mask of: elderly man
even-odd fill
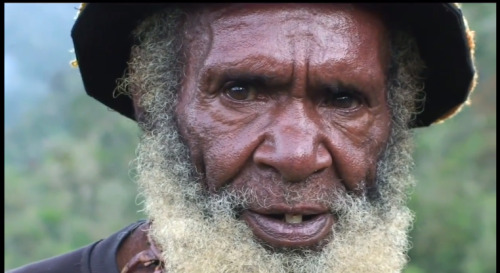
[[[408,234],[413,215],[405,205],[411,186],[411,128],[426,126],[448,118],[459,109],[473,87],[475,73],[472,61],[473,41],[458,7],[451,4],[390,5],[310,4],[214,4],[207,5],[135,4],[93,4],[83,5],[72,32],[77,60],[87,92],[107,106],[136,121],[143,131],[136,162],[137,180],[149,219],[131,225],[106,239],[70,253],[19,268],[13,272],[401,272],[407,260]]]

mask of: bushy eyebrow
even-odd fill
[[[200,71],[199,84],[207,86],[212,90],[214,84],[230,81],[238,80],[246,82],[254,82],[258,84],[269,85],[283,85],[288,83],[293,75],[293,69],[284,69],[286,65],[273,58],[265,57],[257,57],[250,56],[250,57],[239,60],[223,62],[216,62],[206,66]]]
[[[230,81],[238,81],[266,86],[283,87],[292,83],[294,75],[293,62],[284,62],[270,56],[256,56],[252,55],[241,59],[235,58],[228,61],[220,60],[207,64],[200,72],[199,90],[205,90],[212,93],[224,83]],[[335,73],[331,74],[329,79],[327,73],[327,78],[318,78],[313,82],[309,82],[311,88],[319,90],[324,88],[329,89],[337,85],[344,90],[356,91],[356,93],[370,93],[376,91],[372,82],[367,82],[367,75],[358,75],[366,80],[355,80],[342,77],[343,71],[339,74]],[[315,69],[330,70],[340,70],[334,67],[340,64],[327,63]]]

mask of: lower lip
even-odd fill
[[[328,236],[334,223],[334,218],[332,214],[328,213],[320,214],[309,220],[299,223],[289,223],[247,210],[242,213],[242,217],[252,230],[255,236],[274,247],[284,247],[288,248],[305,247],[310,247],[318,245],[320,242]]]

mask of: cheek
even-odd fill
[[[361,182],[365,182],[367,186],[373,186],[375,179],[377,162],[381,153],[384,149],[389,138],[390,126],[390,118],[387,109],[376,109],[377,111],[365,114],[355,119],[350,121],[339,118],[327,125],[328,129],[329,140],[327,146],[333,158],[333,164],[335,171],[342,180],[344,185],[350,190],[354,190],[359,187]]]
[[[260,133],[265,126],[264,120],[264,116],[254,112],[245,113],[226,109],[220,105],[219,99],[194,99],[188,104],[184,105],[180,104],[179,119],[179,124],[183,136],[190,150],[192,161],[198,171],[202,173],[204,181],[209,190],[214,191],[229,183],[247,163],[251,161],[252,154],[263,138]]]

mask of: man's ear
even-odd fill
[[[136,122],[141,123],[145,122],[144,121],[145,117],[144,115],[145,111],[141,105],[141,101],[142,93],[140,89],[137,85],[131,83],[126,87],[128,88],[127,93],[131,95],[130,96],[132,100],[134,111],[134,115]],[[130,56],[130,61],[131,61],[137,57],[140,56],[140,51],[139,47],[135,46],[132,46]],[[127,73],[134,73],[134,67],[129,65],[128,68],[129,72]]]
[[[145,122],[145,117],[144,115],[145,111],[141,105],[140,101],[141,97],[140,92],[141,91],[135,90],[137,88],[132,85],[128,87],[131,88],[130,92],[134,110],[134,115],[136,122],[141,123]]]

